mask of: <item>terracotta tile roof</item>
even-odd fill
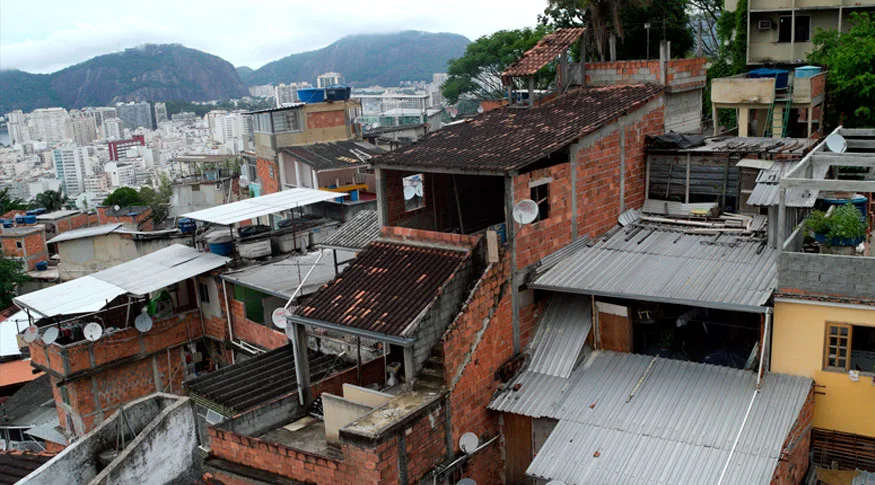
[[[34,374],[29,359],[25,360],[16,360],[0,364],[0,388],[12,385],[20,384],[32,381],[39,377],[43,373]]]
[[[641,84],[637,85],[592,86],[578,87],[539,106],[524,109],[507,107],[486,112],[473,118],[467,122],[449,126],[430,134],[418,142],[377,157],[371,160],[372,165],[384,168],[444,169],[452,171],[481,173],[498,175],[518,170],[560,149],[618,117],[643,105],[661,93],[663,86]]]
[[[441,287],[469,256],[468,252],[409,245],[378,241],[371,244],[334,280],[312,296],[306,303],[297,308],[295,315],[324,322],[396,337],[410,337],[404,333],[421,312],[426,309],[437,295]]]
[[[545,35],[533,48],[529,50],[519,59],[502,73],[502,78],[533,75],[540,69],[566,51],[584,34],[586,28],[562,28],[551,34]]]
[[[49,460],[54,457],[55,454],[13,451],[4,451],[0,453],[0,485],[12,485],[24,478]]]

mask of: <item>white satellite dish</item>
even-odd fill
[[[477,485],[476,481],[470,478],[464,478],[457,482],[457,485]]]
[[[289,325],[287,324],[284,329],[284,332],[287,337],[290,341],[294,341],[295,338],[294,333],[295,329],[295,325]]]
[[[481,104],[481,106],[478,106],[477,110],[476,110],[478,114],[482,114],[484,111],[484,109]]]
[[[153,320],[151,316],[147,313],[145,307],[141,314],[136,317],[134,323],[136,329],[141,333],[145,333],[151,330],[153,326]]]
[[[537,203],[530,199],[525,199],[518,202],[513,209],[513,219],[520,224],[528,224],[534,221],[538,217],[539,211]]]
[[[44,333],[42,337],[42,341],[47,345],[48,345],[56,341],[59,335],[59,331],[57,327],[49,327]]]
[[[478,447],[479,443],[479,439],[477,435],[471,432],[466,432],[460,437],[459,444],[460,449],[467,454],[471,453]]]
[[[826,138],[826,143],[827,147],[831,152],[838,153],[844,153],[847,149],[847,142],[844,137],[838,134],[833,133]]]
[[[94,322],[90,322],[84,327],[83,332],[86,339],[93,342],[99,340],[103,333],[103,328],[98,323]]]
[[[118,212],[120,210],[120,206],[118,205],[114,205],[113,207],[114,211]]]
[[[278,328],[282,329],[286,328],[287,324],[287,318],[291,313],[284,307],[279,307],[273,311],[271,316],[273,324]]]
[[[409,185],[404,187],[404,193],[403,191],[404,199],[405,200],[410,200],[414,198],[416,194],[416,190],[413,186]]]
[[[423,186],[421,183],[414,186],[416,196],[423,197]]]
[[[38,327],[34,325],[29,325],[23,333],[23,338],[27,343],[31,343],[35,341],[39,336],[39,331]]]

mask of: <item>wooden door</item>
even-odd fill
[[[610,350],[620,352],[633,352],[633,334],[632,325],[629,315],[628,307],[600,302],[596,302],[598,329],[597,333],[599,340],[597,348],[604,350]]]

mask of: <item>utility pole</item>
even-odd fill
[[[701,58],[703,49],[702,42],[702,27],[701,18],[699,18],[697,24],[697,52],[696,56]]]
[[[646,60],[649,60],[649,55],[650,37],[649,33],[650,31],[651,25],[649,22],[644,24],[644,27],[646,31]]]

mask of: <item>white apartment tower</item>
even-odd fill
[[[68,197],[75,198],[85,191],[85,180],[92,172],[90,160],[87,147],[79,147],[68,145],[63,147],[55,148],[52,152],[56,174],[61,183],[65,193]]]
[[[56,107],[56,108],[35,109],[30,115],[30,121],[32,128],[32,138],[43,141],[51,145],[61,142],[65,139],[65,123],[70,117],[65,109]]]
[[[317,88],[325,88],[332,85],[339,84],[343,84],[343,75],[339,73],[335,72],[329,72],[321,74],[317,78]]]
[[[156,125],[168,121],[168,115],[165,103],[161,102],[156,102],[154,105]]]
[[[98,138],[97,126],[93,117],[77,111],[70,112],[71,117],[65,123],[65,139],[72,140],[77,146],[87,146],[92,144],[92,142]]]
[[[31,140],[30,131],[27,122],[27,116],[20,110],[16,110],[6,115],[7,121],[7,126],[10,137],[10,143],[13,145],[26,143]]]
[[[112,140],[117,139],[122,139],[124,132],[124,128],[122,120],[117,118],[112,118],[104,120],[103,125],[103,132],[104,138]]]

